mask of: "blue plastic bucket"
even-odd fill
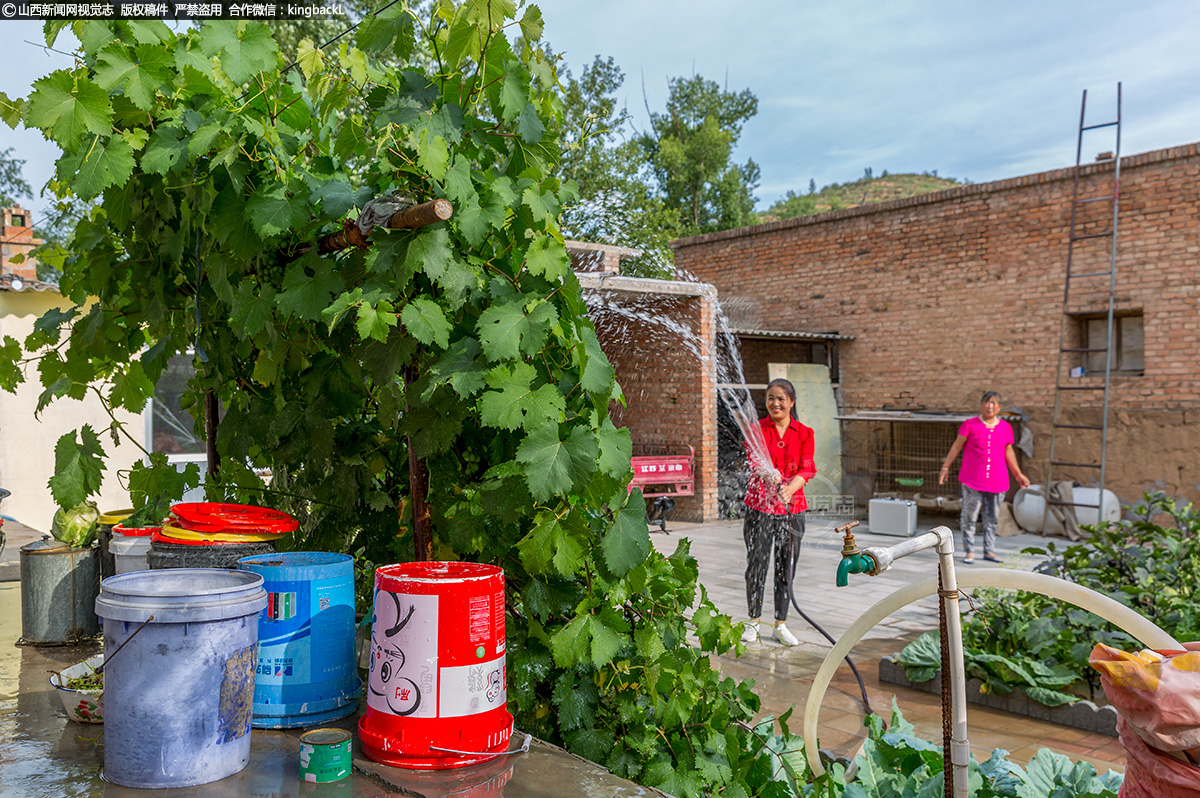
[[[248,764],[258,615],[267,601],[261,575],[236,570],[176,569],[164,571],[138,571],[104,579],[94,609],[103,622],[105,653],[105,702],[112,710],[105,718],[105,778],[119,785],[138,788],[168,788],[192,786],[219,780],[242,770]]]
[[[356,709],[361,685],[355,666],[355,609],[353,560],[349,555],[320,552],[290,552],[242,558],[237,568],[261,575],[269,598],[259,617],[259,643],[252,722],[256,728],[288,728],[320,724],[349,714]]]

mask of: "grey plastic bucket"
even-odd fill
[[[244,571],[212,569],[173,569],[127,573],[103,580],[95,608],[103,623],[105,652],[112,652],[105,668],[105,704],[113,709],[105,718],[105,779],[124,786],[139,788],[169,788],[193,786],[219,780],[242,770],[249,762],[258,618],[267,601],[262,576]]]

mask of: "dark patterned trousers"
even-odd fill
[[[785,621],[788,615],[789,599],[789,580],[799,556],[803,536],[805,532],[805,516],[803,512],[790,515],[774,515],[747,508],[744,523],[744,537],[747,549],[747,568],[745,574],[749,618],[761,618],[767,569],[774,558],[774,600],[776,621]]]

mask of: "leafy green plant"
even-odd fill
[[[968,678],[978,678],[982,683],[983,692],[1006,694],[1018,688],[1042,704],[1056,706],[1076,701],[1080,697],[1064,690],[1079,681],[1080,677],[1073,670],[1062,664],[1048,665],[1039,659],[1020,655],[1008,656],[984,651],[976,644],[968,646],[964,634],[964,665]],[[925,633],[904,648],[897,659],[909,679],[915,682],[928,681],[940,671],[940,634],[935,631]]]
[[[857,767],[854,781],[842,786],[836,773],[829,773],[804,790],[805,795],[857,798],[892,798],[907,796],[935,798],[943,794],[944,784],[942,751],[940,747],[915,735],[913,726],[905,720],[894,699],[891,720],[886,731],[880,717],[872,715],[867,718],[869,736],[856,760]],[[968,768],[968,788],[973,798],[1073,798],[1077,796],[1096,796],[1100,798],[1116,798],[1124,776],[1113,771],[1100,776],[1093,765],[1084,761],[1072,763],[1069,757],[1041,748],[1025,769],[1007,759],[1008,751],[996,748],[988,760],[979,763],[972,756]]]
[[[1200,638],[1200,586],[1200,513],[1190,504],[1181,504],[1161,492],[1146,493],[1132,520],[1086,528],[1091,535],[1085,540],[1061,549],[1053,542],[1023,551],[1046,558],[1037,570],[1077,583],[1107,595],[1144,615],[1182,641]],[[981,679],[996,693],[1022,687],[1034,700],[1053,706],[1085,696],[1095,700],[1100,680],[1086,660],[1097,642],[1125,649],[1141,647],[1137,640],[1089,612],[1034,593],[985,590],[975,592],[976,610],[963,618],[964,657],[969,674]],[[937,669],[935,632],[909,644],[898,659],[912,681],[925,681]],[[1152,519],[1165,520],[1166,526],[1157,525]]]
[[[61,287],[69,306],[45,313],[24,342],[4,338],[0,386],[12,391],[34,369],[42,387],[38,412],[54,401],[94,396],[111,412],[109,428],[70,433],[58,443],[54,498],[70,507],[98,491],[110,437],[138,442],[122,411],[140,413],[172,356],[194,352],[195,371],[181,402],[219,455],[204,484],[209,498],[277,506],[302,521],[291,545],[356,553],[369,591],[369,564],[433,558],[498,563],[506,573],[509,705],[521,727],[641,782],[684,796],[762,794],[785,753],[749,725],[759,706],[751,684],[719,676],[710,659],[737,647],[737,628],[708,601],[685,543],[667,558],[651,550],[640,491],[629,492],[631,438],[609,418],[609,407],[624,398],[587,315],[558,224],[560,209],[576,192],[556,177],[562,116],[557,76],[541,45],[541,11],[506,0],[442,1],[421,17],[396,4],[365,20],[349,40],[323,51],[300,40],[297,68],[287,69],[268,27],[250,22],[214,22],[178,33],[153,21],[88,21],[70,26],[81,43],[76,64],[37,80],[28,99],[0,97],[4,121],[39,129],[62,148],[56,184],[69,195],[95,202],[66,245]],[[418,229],[371,229],[369,250],[318,245],[354,222],[370,199],[386,197],[402,204],[450,200],[453,217]],[[200,480],[197,469],[180,475],[159,454],[121,474],[138,509],[175,500]],[[271,469],[266,486],[253,469]],[[47,25],[48,45],[62,26]]]

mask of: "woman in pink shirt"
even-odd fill
[[[1001,409],[1000,395],[994,391],[987,391],[982,396],[979,416],[963,422],[939,473],[939,484],[943,484],[956,457],[962,450],[963,456],[958,478],[962,488],[963,504],[960,519],[963,541],[964,563],[974,563],[973,549],[976,521],[982,514],[983,540],[983,559],[992,562],[1001,562],[994,552],[999,507],[1010,486],[1009,470],[1022,488],[1031,484],[1019,468],[1013,446],[1014,434],[1010,423],[998,417]]]

